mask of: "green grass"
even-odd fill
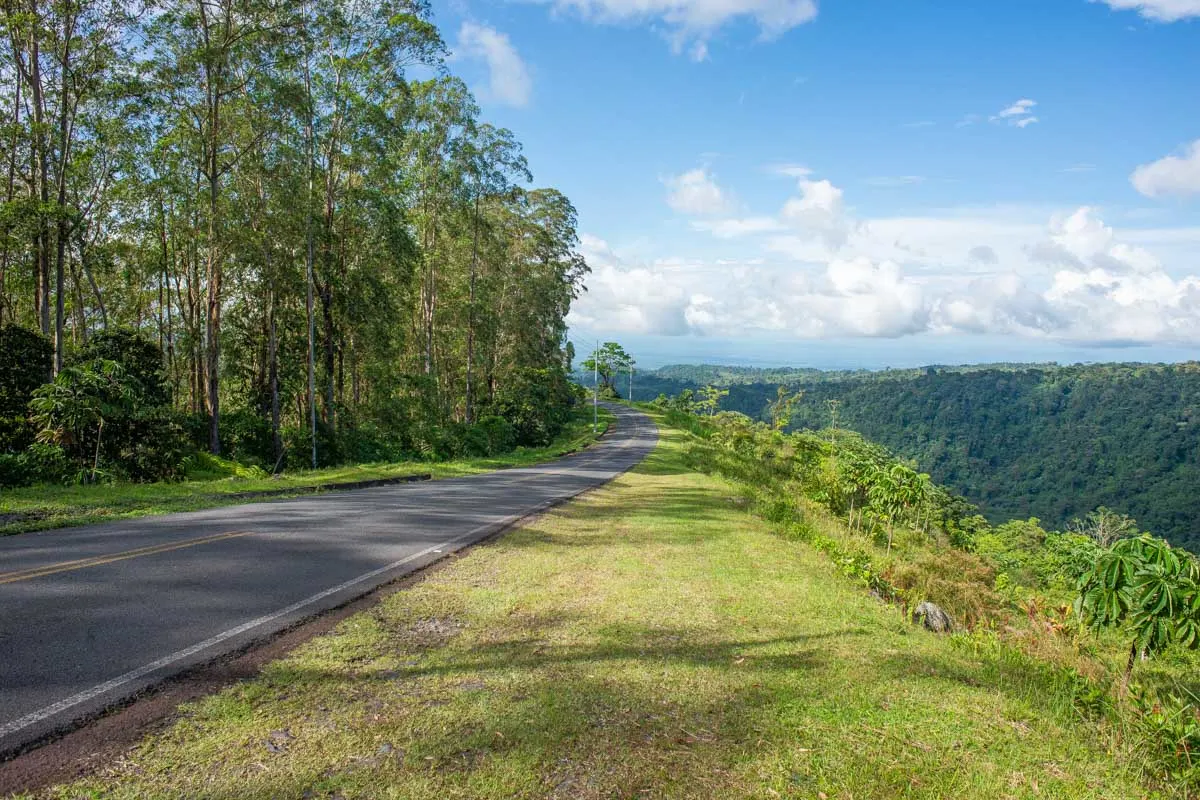
[[[432,473],[434,479],[457,477],[505,468],[526,466],[552,459],[592,444],[591,410],[579,412],[549,447],[523,448],[495,457],[436,462],[410,462],[349,465],[315,470],[289,472],[273,477],[258,470],[241,467],[231,462],[216,463],[226,474],[219,477],[170,483],[79,485],[43,485],[25,488],[0,490],[0,536],[39,530],[242,503],[255,501],[236,497],[239,493],[262,491],[280,492],[279,496],[319,485]],[[606,430],[612,414],[601,410],[601,431]]]
[[[608,486],[462,557],[300,649],[253,679],[185,708],[179,720],[94,777],[48,791],[49,797],[336,798],[770,798],[1126,798],[1150,796],[1094,739],[1093,729],[1039,670],[997,665],[944,638],[918,630],[833,571],[827,559],[807,546],[786,540],[745,510],[731,486],[683,467],[680,432],[665,431],[663,443],[645,463]]]

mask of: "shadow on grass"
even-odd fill
[[[1021,701],[1064,722],[1078,722],[1085,709],[1075,703],[1087,684],[1075,674],[1044,662],[1005,659],[982,656],[977,663],[910,653],[885,659],[879,663],[883,672],[900,681],[917,681],[926,684],[932,679],[948,681],[975,689],[1000,693],[1011,699]]]
[[[758,639],[715,639],[700,637],[695,630],[624,625],[607,625],[597,631],[605,641],[576,645],[556,644],[532,634],[472,646],[468,652],[431,652],[424,663],[406,662],[399,667],[374,670],[315,670],[284,663],[274,666],[267,677],[272,684],[354,682],[364,680],[402,680],[433,676],[443,677],[463,674],[538,669],[573,664],[602,664],[621,661],[662,664],[670,663],[713,668],[795,672],[819,669],[826,663],[819,643],[826,640],[869,635],[865,629],[852,628],[827,633]],[[372,648],[374,655],[412,656],[423,653],[427,649],[401,636],[394,639],[395,651]]]

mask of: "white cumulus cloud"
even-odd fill
[[[1200,194],[1200,138],[1185,148],[1180,155],[1171,155],[1154,162],[1140,166],[1134,171],[1130,178],[1135,189],[1145,196],[1154,197],[1165,195],[1179,195]]]
[[[689,215],[706,216],[717,215],[728,212],[732,207],[732,201],[728,193],[721,189],[706,168],[697,168],[678,175],[670,176],[662,180],[667,189],[667,203],[675,211]]]
[[[1200,0],[1099,0],[1115,10],[1135,10],[1145,18],[1161,22],[1173,22],[1194,17],[1200,17]]]
[[[1098,345],[1157,343],[1200,345],[1200,283],[1193,254],[1200,251],[1200,228],[1115,230],[1091,207],[1081,207],[1039,223],[1014,209],[965,209],[936,216],[853,220],[848,216],[842,190],[828,181],[804,179],[777,215],[694,220],[692,229],[731,242],[745,242],[742,258],[625,260],[596,238],[584,237],[582,248],[593,269],[586,294],[573,307],[570,324],[589,328],[650,334],[743,336],[765,333],[806,338],[849,337],[901,337],[920,333],[1012,335]],[[1159,253],[1174,255],[1176,270],[1169,269]]]
[[[529,104],[532,93],[532,80],[527,67],[507,35],[485,25],[468,21],[463,23],[459,31],[458,42],[454,50],[454,57],[480,59],[487,65],[489,72],[489,81],[480,93],[481,99],[515,107],[524,107]]]
[[[803,179],[798,182],[800,195],[787,200],[780,213],[781,220],[804,233],[819,236],[831,247],[837,248],[847,240],[850,224],[844,213],[843,190],[835,186],[828,180],[815,181]]]
[[[672,49],[677,53],[687,52],[695,60],[704,60],[708,56],[707,42],[714,33],[729,24],[744,20],[756,24],[762,39],[773,39],[793,28],[812,21],[818,14],[817,0],[548,0],[558,9],[577,12],[585,19],[607,24],[623,24],[642,22],[663,26]]]

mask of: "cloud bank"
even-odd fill
[[[1116,231],[1090,206],[1055,214],[1039,223],[997,209],[923,217],[855,219],[845,206],[843,190],[827,180],[802,177],[777,214],[735,218],[712,217],[726,196],[701,169],[674,183],[673,207],[704,216],[691,224],[696,233],[745,246],[745,258],[720,260],[661,259],[644,263],[625,258],[597,237],[585,237],[583,251],[593,269],[586,294],[575,303],[570,320],[573,326],[643,334],[720,336],[787,335],[803,339],[834,337],[900,337],[922,333],[1015,335],[1103,346],[1134,344],[1200,344],[1200,278],[1193,274],[1173,275],[1143,240],[1183,254],[1199,252],[1200,229]]]

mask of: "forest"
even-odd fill
[[[1193,550],[1200,550],[1200,508],[1195,501],[1195,487],[1200,485],[1200,362],[1171,365],[1110,364],[1067,366],[1043,365],[1000,365],[824,375],[813,381],[803,371],[787,384],[803,393],[793,407],[790,428],[810,431],[833,425],[855,431],[914,462],[936,480],[977,503],[992,522],[1036,516],[1044,526],[1060,530],[1100,506],[1131,516],[1146,530]],[[731,380],[738,374],[725,368],[727,394],[719,407],[767,420],[780,383]],[[641,377],[644,390],[669,393],[693,385],[661,380],[661,372]],[[694,373],[673,367],[668,375],[691,378],[713,377],[711,367]]]
[[[576,249],[576,211],[562,192],[535,186],[515,134],[486,122],[465,83],[447,70],[448,52],[424,0],[52,0],[14,0],[0,4],[0,390],[0,486],[38,481],[173,478],[201,450],[277,470],[353,461],[479,453],[550,441],[573,403],[565,317],[588,268]]]

